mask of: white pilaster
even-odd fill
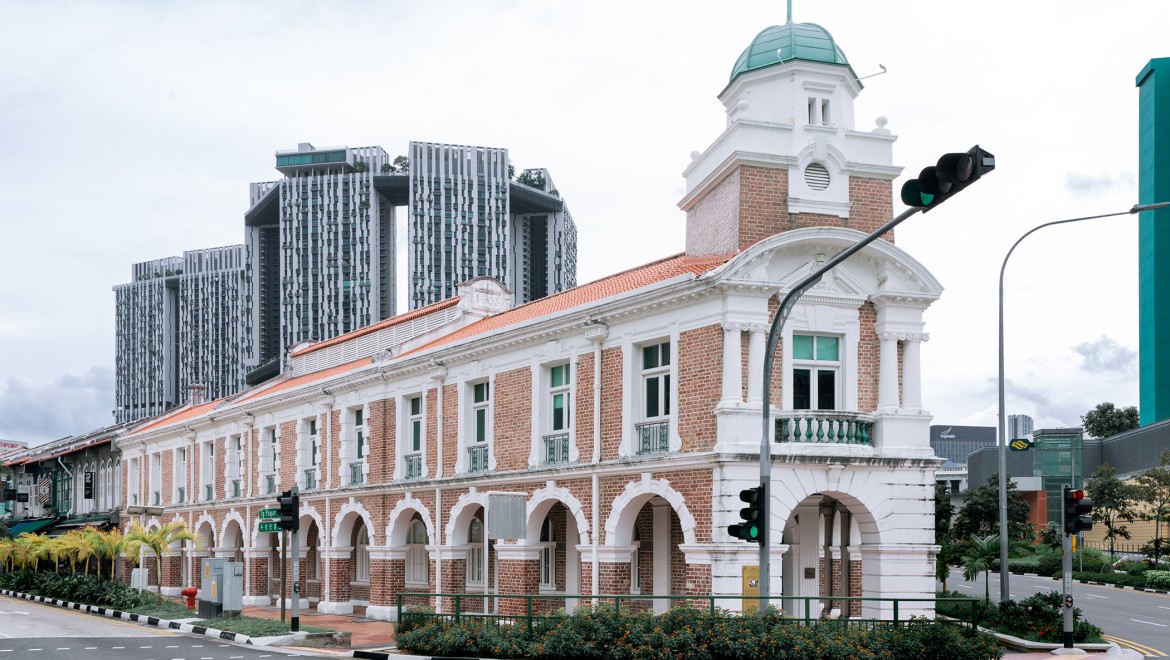
[[[756,407],[762,406],[763,377],[766,331],[766,326],[754,324],[749,327],[748,362],[748,383],[747,402],[749,406]]]
[[[724,332],[722,382],[722,400],[719,406],[729,406],[734,407],[742,404],[742,387],[743,383],[742,362],[742,347],[741,340],[743,325],[738,323],[725,323],[722,325]]]
[[[903,347],[902,384],[902,408],[908,412],[920,412],[922,408],[921,363],[921,344],[929,339],[929,335],[921,332],[908,335]]]
[[[897,410],[899,406],[898,395],[898,347],[897,334],[890,332],[879,333],[880,347],[879,395],[877,410],[881,412],[891,412]]]

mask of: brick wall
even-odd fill
[[[494,390],[491,394],[493,425],[493,439],[497,471],[522,470],[528,467],[533,435],[532,424],[532,370],[526,367],[518,369],[497,373],[494,382]]]
[[[602,460],[614,460],[618,458],[619,447],[623,433],[622,425],[623,367],[622,351],[619,346],[602,350],[602,366],[601,421],[602,437],[601,448]],[[578,412],[578,421],[581,413]]]
[[[593,448],[594,422],[594,353],[584,353],[579,357],[575,373],[573,375],[576,379],[576,393],[575,406],[571,409],[575,422],[575,441],[581,462],[591,460]]]
[[[880,342],[875,330],[876,316],[874,305],[870,302],[866,302],[859,309],[859,319],[858,366],[857,384],[858,396],[858,412],[872,412],[877,408],[879,386]]]
[[[691,207],[687,212],[686,229],[686,253],[693,255],[710,255],[727,253],[737,249],[737,222],[740,215],[740,168],[735,168]]]
[[[720,326],[713,325],[680,333],[678,351],[680,358],[677,368],[678,394],[677,419],[683,452],[708,451],[714,447],[717,439],[716,419],[713,412],[721,396],[722,376],[723,332]]]
[[[454,384],[444,385],[443,394],[443,425],[444,441],[443,474],[453,476],[457,457],[458,437],[459,430],[458,423],[458,386]],[[433,418],[428,429],[428,441],[437,452],[437,444],[429,439],[437,437],[437,418]],[[437,390],[430,390],[427,396],[427,402],[428,410],[438,410]],[[436,463],[427,463],[433,465]]]
[[[861,177],[855,175],[850,177],[849,184],[850,217],[848,226],[867,234],[876,230],[893,217],[892,181],[888,181]],[[883,234],[882,239],[894,243],[894,231]]]
[[[383,483],[392,480],[397,452],[397,432],[396,407],[393,399],[379,399],[369,402],[368,409],[369,452],[367,458],[369,465],[368,479],[370,483]]]

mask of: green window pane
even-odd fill
[[[814,359],[814,352],[813,337],[808,335],[793,335],[792,341],[793,347],[793,359],[802,360],[810,360]]]
[[[646,418],[658,417],[660,415],[659,394],[659,389],[660,383],[658,378],[648,378],[645,383],[646,387]]]
[[[419,415],[421,412],[421,397],[415,397],[410,400],[410,409],[411,415]]]
[[[662,366],[666,366],[670,364],[670,342],[665,342],[659,345],[660,351],[660,363]]]
[[[482,403],[487,401],[489,392],[488,383],[479,383],[474,386],[474,403]]]
[[[559,393],[553,396],[552,403],[552,430],[562,430],[566,428],[566,397],[563,393]]]
[[[354,412],[354,423],[359,426],[363,424],[363,410],[359,409]]]
[[[662,394],[663,404],[663,416],[671,414],[670,385],[670,374],[662,375],[662,383],[663,390]]]
[[[358,431],[357,438],[357,458],[363,458],[365,454],[364,453],[364,438],[362,433]]]
[[[834,337],[816,336],[816,359],[824,361],[838,361],[838,338]]]
[[[412,422],[412,451],[420,451],[421,445],[421,420],[416,420]]]
[[[551,387],[560,387],[568,384],[569,380],[568,365],[559,365],[552,368],[550,373],[551,377]]]
[[[817,370],[817,410],[835,410],[835,395],[836,391],[835,384],[835,371],[829,370]]]
[[[793,369],[793,408],[796,410],[807,410],[811,408],[811,371],[807,369]]]
[[[475,411],[476,437],[476,442],[482,442],[486,441],[486,409],[479,409]]]
[[[643,369],[652,369],[659,366],[659,358],[658,345],[645,347],[643,349]]]

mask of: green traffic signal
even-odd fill
[[[740,510],[741,523],[728,526],[727,530],[732,537],[742,540],[753,542],[762,542],[766,512],[765,504],[766,500],[765,487],[761,486],[742,490],[739,495],[739,499],[749,505]]]
[[[901,190],[901,201],[908,206],[920,208],[926,213],[959,192],[986,173],[995,170],[995,157],[977,145],[964,153],[948,153],[939,158],[936,165],[924,168],[916,179],[907,180]]]

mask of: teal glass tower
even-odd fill
[[[1139,222],[1140,421],[1142,426],[1170,417],[1170,207],[1142,213]],[[1146,204],[1170,200],[1170,58],[1151,59],[1137,76],[1136,84],[1139,89],[1139,203]]]

